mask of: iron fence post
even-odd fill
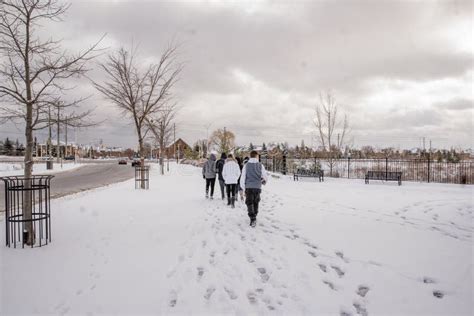
[[[427,182],[430,183],[430,157],[428,157],[428,171]]]
[[[348,170],[347,175],[348,173],[348,180],[350,177],[350,159],[352,158],[348,157]]]

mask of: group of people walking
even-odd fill
[[[227,196],[227,204],[233,208],[235,207],[235,203],[239,196],[243,201],[245,195],[245,204],[247,205],[248,215],[250,219],[250,226],[255,227],[259,206],[261,190],[262,185],[266,184],[268,177],[264,166],[258,161],[258,152],[252,151],[249,158],[247,157],[243,160],[239,157],[234,158],[232,154],[221,153],[221,159],[217,160],[216,154],[211,154],[208,160],[204,165],[202,171],[203,177],[206,181],[206,198],[214,199],[214,189],[217,177],[219,183],[222,201]]]

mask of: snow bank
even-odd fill
[[[374,182],[366,186],[361,180],[328,179],[323,183],[308,181],[293,182],[288,177],[272,178],[264,189],[257,228],[249,228],[244,205],[240,201],[235,209],[230,209],[220,200],[204,200],[204,181],[197,167],[170,164],[173,173],[163,176],[158,175],[156,165],[152,171],[149,191],[134,190],[134,182],[130,181],[56,200],[52,204],[53,242],[46,247],[35,249],[11,249],[0,247],[2,277],[0,314],[165,314],[189,314],[368,315],[472,315],[472,249],[473,215],[472,186],[406,183],[401,186],[391,183]],[[0,241],[4,243],[4,226],[0,223]]]
[[[46,162],[35,162],[33,166],[33,174],[52,174],[60,172],[73,170],[78,168],[84,165],[79,163],[73,164],[75,163],[64,163],[62,164],[54,162],[53,166],[53,170],[46,170]],[[6,176],[10,176],[23,175],[24,169],[22,163],[0,163],[0,177]]]

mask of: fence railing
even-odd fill
[[[380,171],[397,171],[402,172],[402,180],[407,181],[428,182],[462,184],[474,184],[474,161],[446,162],[440,162],[423,159],[351,159],[351,158],[328,160],[315,158],[309,159],[286,158],[286,168],[282,157],[262,157],[261,161],[269,171],[292,174],[298,168],[312,168],[318,164],[324,171],[326,176],[331,177],[335,177],[359,179],[364,179],[365,175],[369,170]]]

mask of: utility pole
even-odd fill
[[[49,129],[47,145],[47,153],[50,159],[52,158],[51,141],[52,136],[51,119],[51,107],[49,104],[48,109],[48,125]]]
[[[60,161],[60,108],[58,105],[57,116],[57,151],[57,163],[61,162]]]
[[[68,156],[68,124],[67,126],[68,122],[68,118],[66,114],[65,119],[65,156]]]
[[[423,137],[423,150],[425,151],[426,150],[425,143],[425,137]]]
[[[174,149],[174,157],[176,160],[177,162],[176,149],[176,125],[177,124],[173,123],[173,127],[174,139],[174,145],[173,143]]]
[[[75,138],[74,142],[76,147],[76,149],[74,153],[75,159],[76,157],[75,161],[75,163],[78,157],[78,151],[79,147],[77,141],[77,129],[78,128],[74,127],[74,140]]]

